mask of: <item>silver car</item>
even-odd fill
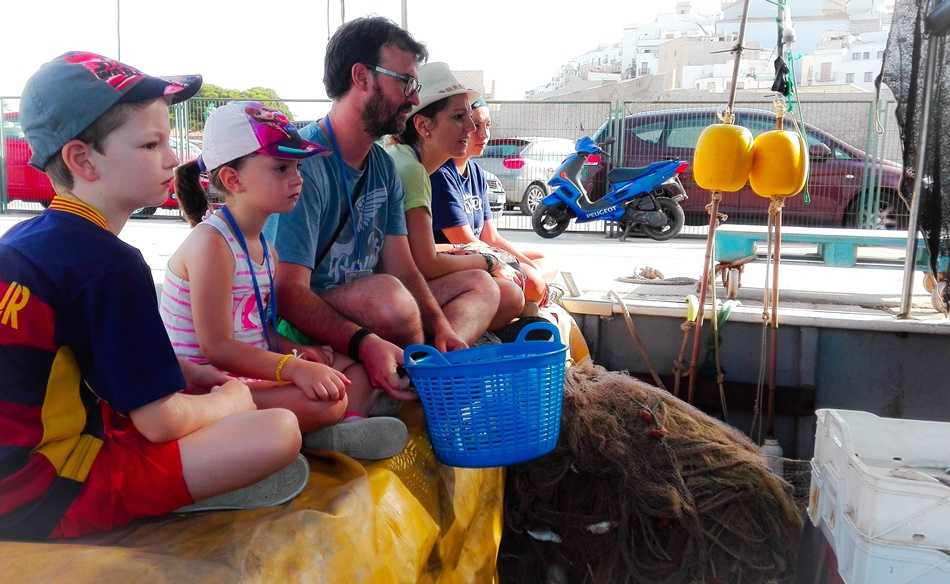
[[[540,201],[551,192],[547,184],[558,165],[574,151],[574,142],[566,139],[539,137],[492,138],[488,143],[482,156],[474,159],[485,170],[496,175],[507,194],[507,206],[520,208],[522,214],[530,216]]]
[[[483,170],[483,174],[486,180],[488,188],[488,198],[494,222],[499,221],[504,212],[506,204],[506,192],[497,176],[490,172]]]

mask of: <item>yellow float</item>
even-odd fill
[[[749,175],[750,186],[757,195],[767,198],[792,196],[801,192],[805,185],[808,174],[808,157],[807,144],[798,132],[780,129],[765,132],[756,137],[752,149],[752,163]]]
[[[721,123],[711,125],[705,128],[698,139],[693,165],[694,177],[698,186],[706,190],[725,192],[737,192],[746,184],[753,164],[753,136],[747,128],[732,124]]]

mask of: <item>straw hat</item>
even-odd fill
[[[464,87],[451,72],[447,64],[443,62],[431,62],[419,67],[419,81],[421,88],[419,95],[420,104],[411,110],[410,117],[422,109],[439,100],[461,94],[467,94],[469,103],[473,102],[482,95],[478,92]]]

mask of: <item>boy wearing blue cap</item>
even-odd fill
[[[0,238],[0,380],[0,537],[12,539],[70,538],[172,511],[259,507],[288,501],[304,487],[310,469],[298,453],[301,440],[295,416],[285,409],[256,410],[246,385],[222,374],[178,363],[159,315],[150,271],[139,252],[116,237],[135,208],[158,205],[166,198],[178,160],[169,147],[169,104],[189,99],[201,86],[201,77],[153,78],[127,65],[90,53],[70,52],[42,66],[27,83],[22,96],[20,118],[33,154],[29,164],[48,173],[58,195],[41,216],[17,225]],[[205,392],[200,395],[180,392],[187,388]]]

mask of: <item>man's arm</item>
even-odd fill
[[[407,236],[387,235],[383,246],[381,267],[384,272],[399,279],[416,300],[425,330],[433,337],[436,349],[443,352],[466,348],[467,344],[458,336],[445,316],[414,261],[410,250]]]
[[[350,340],[360,329],[359,325],[349,320],[310,289],[311,269],[305,266],[288,262],[280,262],[275,279],[275,285],[280,316],[285,319],[313,340],[330,345],[343,354],[348,354]],[[403,353],[397,346],[371,333],[363,339],[359,346],[359,354],[373,386],[384,390],[395,398],[403,400],[415,399],[415,395],[404,391],[407,381],[398,376],[397,367],[403,363]]]

